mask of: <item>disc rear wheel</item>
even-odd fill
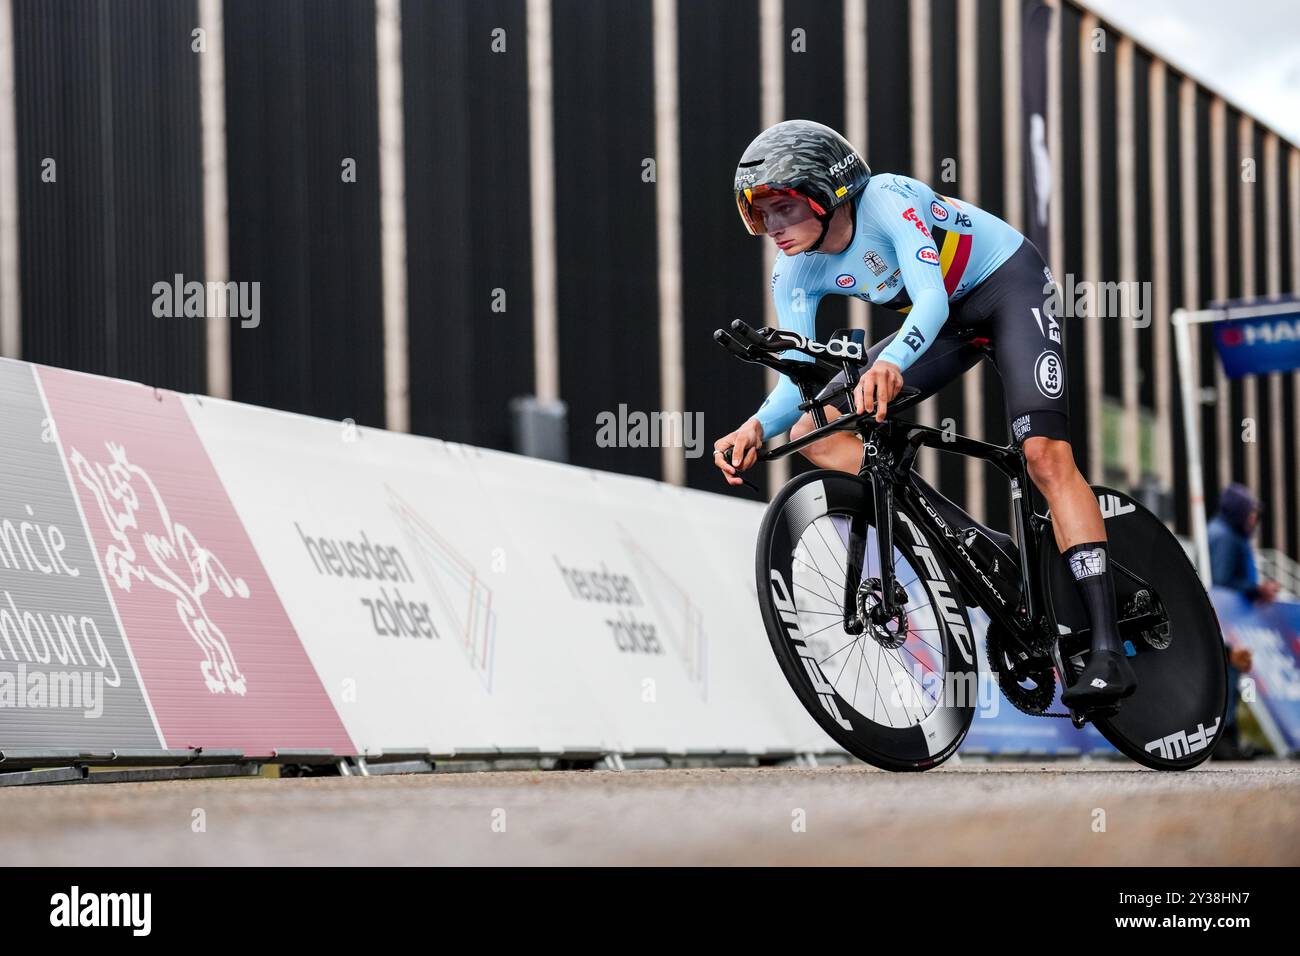
[[[1227,682],[1224,647],[1216,615],[1198,575],[1180,544],[1158,518],[1131,498],[1112,489],[1094,486],[1105,519],[1111,575],[1115,586],[1121,637],[1132,650],[1129,660],[1138,678],[1136,693],[1122,701],[1114,715],[1091,718],[1101,734],[1126,756],[1152,769],[1187,770],[1208,759],[1216,743],[1226,710]],[[1071,673],[1062,677],[1066,683],[1073,681],[1088,659],[1090,623],[1066,563],[1056,548],[1049,524],[1044,530],[1041,549],[1048,600],[1060,631],[1061,657]]]

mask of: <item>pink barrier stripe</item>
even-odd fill
[[[303,749],[327,749],[340,755],[356,751],[276,592],[186,412],[179,394],[58,369],[37,370],[109,589],[168,747],[236,748],[251,756]]]

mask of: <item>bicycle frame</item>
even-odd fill
[[[865,355],[862,330],[842,330],[828,344],[812,343],[787,330],[767,330],[766,338],[738,319],[730,325],[731,332],[716,330],[713,339],[742,360],[766,366],[788,376],[802,394],[801,411],[808,411],[817,427],[799,438],[757,456],[766,462],[789,456],[835,433],[852,430],[864,441],[859,477],[871,484],[881,571],[882,601],[871,611],[882,623],[898,614],[891,548],[895,497],[910,516],[928,526],[964,587],[969,588],[979,604],[1012,635],[1027,635],[1036,626],[1055,633],[1038,608],[1041,580],[1038,541],[1044,518],[1033,513],[1026,462],[1019,446],[999,446],[960,436],[949,438],[935,428],[890,418],[880,424],[866,411],[827,420],[824,406],[830,399],[817,399],[829,372],[841,372],[847,384],[854,381],[857,364]],[[1020,579],[1019,599],[1001,593],[989,575],[993,572],[969,552],[919,487],[912,468],[918,451],[925,446],[990,462],[1008,477],[1014,502]],[[857,616],[855,602],[865,541],[859,521],[853,522],[851,550],[846,563],[845,625],[852,629]],[[812,363],[778,358],[772,351],[789,347],[810,356]],[[896,410],[918,394],[913,392],[895,401]]]
[[[1036,627],[1047,627],[1047,620],[1039,620],[1040,568],[1038,537],[1046,518],[1033,512],[1026,461],[1017,446],[1000,446],[960,436],[948,437],[936,428],[896,419],[877,424],[868,411],[837,418],[772,451],[760,455],[761,460],[775,460],[796,453],[835,432],[853,431],[863,439],[864,448],[859,477],[872,487],[881,575],[882,602],[878,609],[881,620],[888,620],[900,610],[895,600],[894,575],[891,545],[895,505],[926,527],[971,597],[995,620],[1013,634],[1026,635]],[[948,524],[918,485],[913,468],[917,452],[924,446],[990,462],[1009,479],[1014,505],[1020,584],[1019,596],[1002,593],[990,576],[994,571],[962,545],[958,531]],[[846,575],[860,575],[861,565],[856,554],[850,553]],[[846,580],[845,595],[856,595],[857,580]],[[819,406],[811,411],[824,420],[824,413]],[[804,394],[809,402],[815,396]]]

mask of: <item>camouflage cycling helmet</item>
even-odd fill
[[[811,120],[788,120],[767,128],[747,147],[737,167],[734,186],[738,208],[749,234],[759,236],[815,216],[822,224],[822,234],[814,248],[824,239],[834,209],[849,200],[866,185],[870,177],[870,169],[850,143],[835,130]],[[800,201],[796,206],[789,206],[780,212],[766,211],[756,205],[756,201],[782,193]]]

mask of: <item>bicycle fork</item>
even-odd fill
[[[871,515],[859,512],[851,518],[845,574],[843,614],[846,631],[857,635],[869,624],[882,625],[899,617],[904,609],[898,598],[892,546],[893,531],[894,489],[888,478],[873,471],[870,476],[873,493],[873,507]],[[867,546],[867,528],[869,523],[874,523],[879,564],[879,600],[874,601],[868,609],[859,604],[859,593],[862,585]],[[869,611],[870,621],[865,619],[864,611]]]

